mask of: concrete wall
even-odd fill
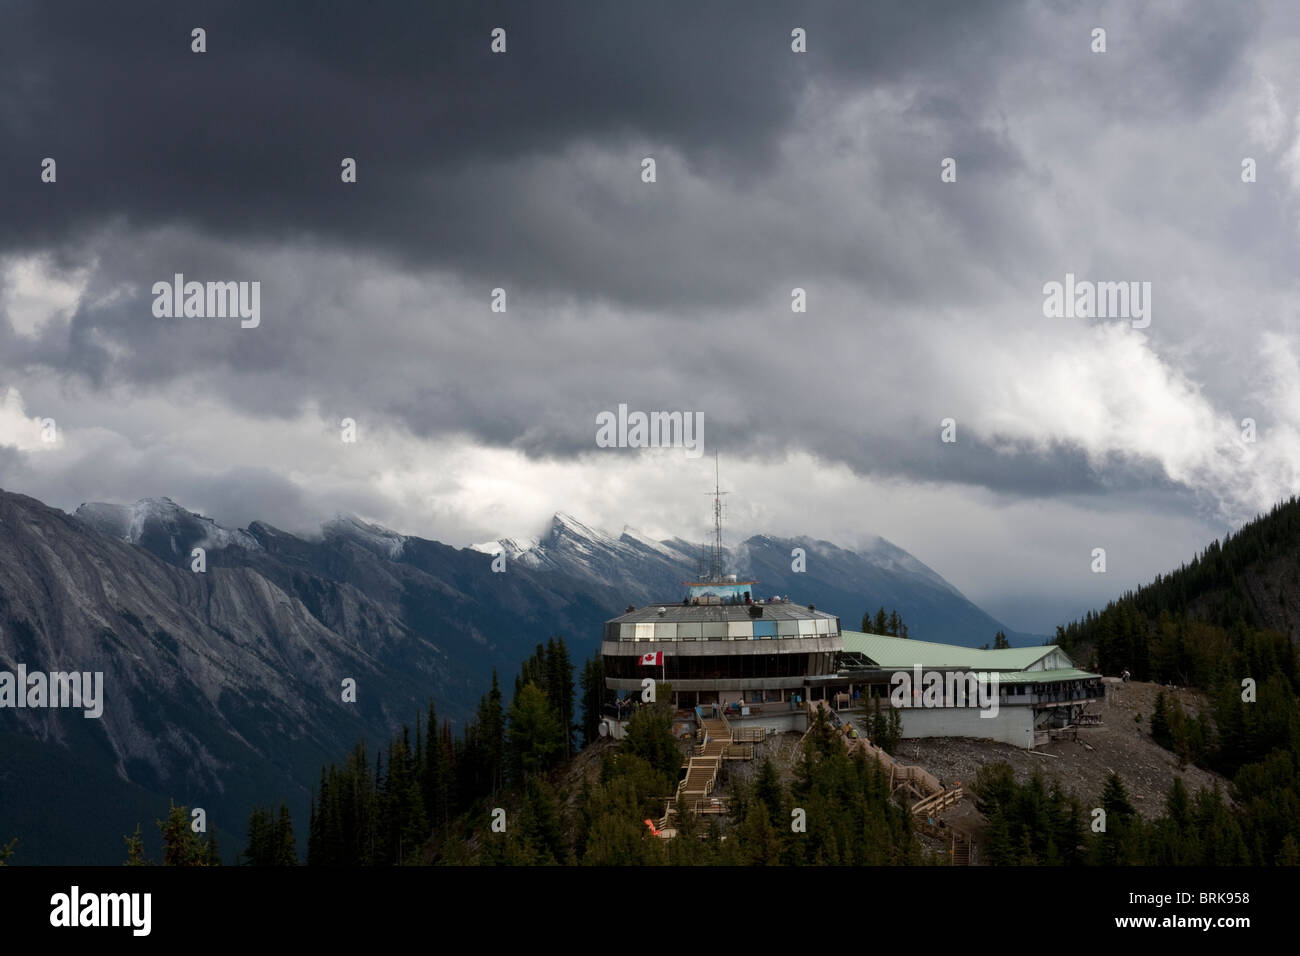
[[[996,716],[984,718],[979,708],[904,708],[900,710],[902,718],[902,734],[903,738],[948,737],[988,738],[1020,747],[1030,748],[1034,745],[1032,707],[1000,707]]]

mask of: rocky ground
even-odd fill
[[[933,738],[902,741],[897,756],[901,763],[919,765],[949,785],[970,785],[980,767],[997,762],[1008,762],[1018,780],[1025,781],[1038,771],[1049,786],[1054,781],[1078,795],[1085,808],[1097,807],[1106,778],[1113,771],[1119,774],[1136,809],[1147,820],[1162,814],[1165,797],[1175,777],[1180,777],[1191,792],[1217,784],[1226,791],[1229,782],[1218,775],[1190,765],[1180,767],[1178,758],[1153,742],[1149,735],[1150,716],[1159,690],[1176,697],[1188,713],[1195,714],[1208,707],[1204,696],[1195,691],[1132,681],[1126,684],[1108,683],[1106,703],[1096,709],[1104,718],[1101,726],[1080,729],[1077,741],[1057,740],[1029,751],[989,740]],[[791,733],[774,736],[757,748],[755,762],[726,764],[724,783],[752,777],[763,757],[771,757],[786,785],[790,783],[799,751],[800,734]],[[943,821],[978,835],[986,822],[970,800],[964,800],[943,814]],[[936,842],[930,849],[942,850]]]
[[[1219,783],[1226,790],[1227,780],[1190,764],[1180,768],[1178,757],[1154,743],[1149,736],[1150,717],[1158,690],[1176,696],[1188,712],[1195,714],[1207,706],[1202,694],[1187,689],[1163,688],[1157,684],[1133,682],[1107,685],[1107,701],[1098,709],[1104,721],[1100,727],[1080,728],[1078,741],[1057,740],[1028,751],[1005,744],[967,739],[939,738],[902,741],[897,756],[902,762],[920,765],[947,783],[973,783],[978,767],[1001,760],[1011,765],[1018,780],[1028,780],[1037,770],[1049,785],[1055,779],[1067,790],[1073,790],[1088,807],[1099,805],[1100,793],[1111,770],[1119,774],[1135,808],[1146,819],[1162,814],[1165,797],[1175,777],[1181,777],[1190,792]]]

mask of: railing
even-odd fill
[[[937,813],[959,802],[963,796],[963,788],[955,788],[930,795],[916,802],[911,809],[914,814],[928,814]]]
[[[721,814],[726,812],[727,808],[721,801],[713,804],[712,800],[706,801],[700,800],[689,806],[690,809],[697,814]]]
[[[907,785],[922,796],[909,807],[919,831],[949,842],[950,861],[955,865],[970,865],[974,852],[973,840],[967,832],[951,825],[941,826],[929,823],[929,817],[957,804],[965,794],[961,787],[946,789],[934,775],[917,766],[905,766],[900,764],[887,752],[871,743],[865,736],[850,737],[848,732],[850,725],[838,720],[838,715],[821,701],[808,701],[807,708],[810,728],[817,711],[822,709],[840,730],[839,737],[850,752],[859,748],[889,771],[891,792],[898,786]]]
[[[1100,689],[1094,690],[1075,690],[1060,692],[1013,694],[1003,692],[998,699],[1002,705],[1035,705],[1058,704],[1076,704],[1101,701],[1105,696],[1104,691]],[[1008,687],[1017,685],[1004,685],[1004,690]]]

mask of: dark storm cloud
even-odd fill
[[[860,86],[941,65],[972,85],[987,71],[951,59],[951,45],[979,22],[985,58],[1013,36],[1016,5],[989,2],[938,4],[919,17],[913,4],[825,3],[791,9],[775,4],[628,5],[603,3],[298,4],[10,3],[0,15],[0,171],[6,210],[0,248],[55,246],[77,231],[121,215],[137,228],[177,223],[225,237],[299,237],[305,230],[347,245],[377,246],[423,264],[449,258],[461,266],[465,220],[483,219],[508,236],[509,208],[494,206],[486,189],[469,210],[456,203],[457,171],[552,153],[574,142],[645,141],[679,150],[692,164],[733,177],[765,164],[810,79]],[[799,58],[789,53],[789,30],[796,24],[810,31],[813,52]],[[59,162],[58,192],[43,188],[36,174],[45,155]],[[339,160],[356,156],[361,170],[356,188],[340,188]],[[497,25],[508,29],[509,53],[491,55],[488,32]],[[189,32],[196,25],[208,30],[208,53],[191,54]]]
[[[58,369],[104,389],[121,386],[171,395],[185,386],[256,418],[289,418],[313,402],[327,419],[358,414],[430,439],[458,431],[544,459],[591,452],[595,412],[616,407],[704,410],[709,446],[744,454],[764,448],[760,435],[870,474],[975,484],[1022,496],[1143,489],[1161,483],[1159,465],[1118,456],[1102,474],[1084,449],[1066,443],[997,447],[963,417],[960,455],[938,443],[939,418],[962,412],[973,391],[944,381],[956,363],[913,342],[945,333],[939,314],[1022,296],[983,347],[1048,360],[1052,350],[1017,336],[1039,308],[1041,283],[1072,267],[1054,257],[1064,234],[1104,265],[1113,235],[1071,218],[1068,203],[1037,220],[1032,197],[1092,187],[1066,181],[1024,141],[1065,113],[1063,152],[1146,126],[1196,117],[1238,73],[1256,22],[1251,5],[1215,9],[964,2],[941,4],[843,2],[804,4],[433,3],[407,4],[14,4],[0,16],[0,252],[51,251],[68,268],[96,259],[93,283],[71,319],[22,336],[0,320],[0,367]],[[150,284],[177,272],[191,279],[262,279],[264,324],[254,335],[229,325],[152,319]],[[249,479],[275,510],[297,511],[287,489]],[[815,308],[792,321],[788,295],[792,285],[809,285]],[[511,315],[486,315],[488,289],[509,286]],[[661,181],[649,192],[638,181],[639,158],[657,155]],[[958,157],[961,188],[940,185],[938,160]],[[58,187],[39,183],[40,158],[58,158]],[[1087,51],[1092,26],[1110,31],[1106,56]],[[339,183],[341,157],[358,158],[360,183]],[[171,474],[205,497],[224,482]],[[808,29],[810,53],[790,54],[789,30]],[[509,30],[509,53],[490,54],[489,30]],[[835,111],[865,98],[861,130]],[[189,52],[191,27],[208,30],[208,53]],[[420,288],[452,289],[444,303],[421,302]],[[357,291],[371,278],[419,287]],[[1123,247],[1115,278],[1129,277]],[[126,282],[134,291],[101,301]]]
[[[838,235],[803,254],[777,237],[683,229],[678,177],[692,175],[733,190],[738,204],[782,186],[768,181],[780,140],[810,88],[846,93],[885,86],[912,96],[903,127],[870,144],[894,202],[885,212],[906,222],[912,198],[933,190],[936,155],[960,155],[964,175],[976,183],[1036,176],[1003,129],[988,129],[984,115],[999,108],[991,93],[1025,62],[1043,62],[1047,89],[1088,78],[1098,102],[1119,99],[1122,110],[1195,108],[1235,66],[1252,17],[1213,9],[1188,17],[1146,12],[1133,23],[1109,16],[1114,54],[1088,59],[1089,12],[1066,7],[1048,24],[1039,5],[1001,2],[863,3],[843,1],[799,5],[719,3],[639,6],[606,3],[296,4],[11,4],[0,16],[0,195],[0,250],[59,249],[86,230],[118,219],[135,231],[168,225],[238,242],[319,240],[421,268],[444,267],[468,278],[650,306],[752,302],[775,269],[856,276],[901,299],[945,290],[917,270],[913,251],[862,247]],[[990,190],[970,190],[944,200],[953,227],[984,250],[993,269],[1015,270],[1032,231]],[[627,151],[624,189],[586,175],[569,153],[590,146]],[[648,199],[636,176],[645,151],[661,162],[660,201]],[[57,190],[38,181],[39,160],[49,155],[60,163]],[[788,34],[795,24],[809,31],[809,53],[791,55]],[[359,182],[345,187],[338,179],[343,156],[359,160]],[[495,25],[508,29],[509,53],[492,55],[488,35]],[[189,30],[198,25],[208,30],[208,53],[190,53]],[[732,246],[736,264],[701,251]],[[795,215],[801,197],[783,193]]]

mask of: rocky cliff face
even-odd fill
[[[120,835],[161,815],[149,795],[202,805],[228,835],[241,829],[251,803],[288,799],[301,818],[321,764],[344,754],[360,738],[379,742],[436,700],[441,714],[454,719],[468,715],[496,665],[510,672],[538,639],[605,613],[589,600],[571,600],[563,578],[540,588],[526,573],[491,574],[488,557],[414,539],[399,554],[356,525],[330,526],[320,541],[307,541],[261,524],[234,533],[164,500],[128,507],[86,505],[73,517],[24,496],[0,493],[0,670],[103,672],[104,704],[100,719],[86,719],[79,710],[33,708],[0,710],[0,750],[6,753],[0,784],[0,823],[15,821],[27,862],[119,862]],[[191,571],[191,550],[208,548],[206,573]],[[341,701],[343,678],[357,681],[356,704]],[[118,812],[111,802],[156,807],[133,816]],[[104,793],[98,800],[75,781],[74,769]]]

